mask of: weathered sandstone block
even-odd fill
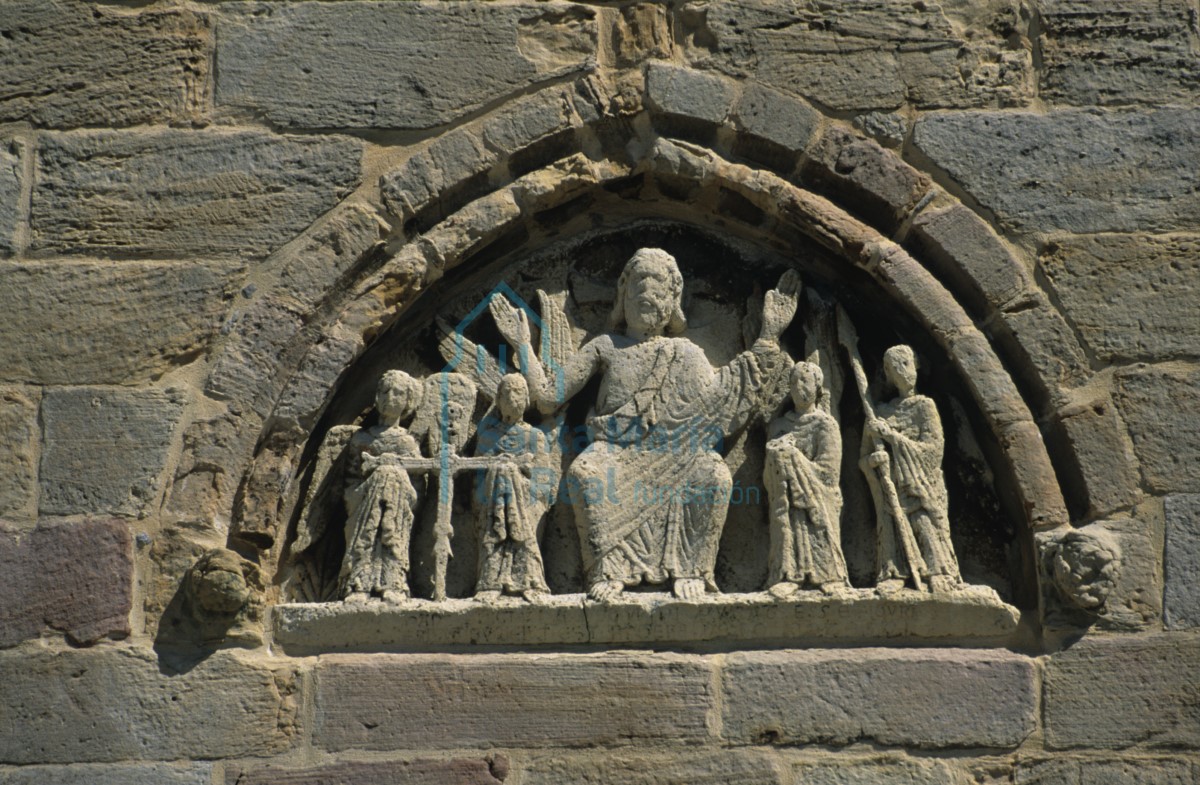
[[[583,746],[642,740],[696,741],[707,737],[707,714],[712,705],[711,666],[701,658],[670,655],[527,655],[377,655],[373,656],[335,655],[323,659],[317,671],[315,743],[324,750],[514,746]]]
[[[1163,634],[1150,637],[1121,637],[1084,640],[1069,649],[1052,656],[1046,668],[1044,680],[1044,720],[1047,746],[1054,749],[1082,747],[1120,748],[1140,746],[1200,748],[1200,705],[1197,701],[1194,675],[1200,668],[1200,646],[1194,638]]]
[[[652,63],[646,71],[646,102],[650,108],[667,116],[701,121],[712,124],[719,124],[728,116],[737,93],[736,83],[732,80],[718,76],[665,64]]]
[[[1019,761],[1015,774],[1015,785],[1128,785],[1133,782],[1142,785],[1191,785],[1196,782],[1193,775],[1193,763],[1185,759],[1139,758],[1124,760],[1095,760],[1062,758],[1034,761]]]
[[[771,742],[845,744],[859,741],[922,747],[1015,747],[1033,731],[1037,706],[1034,662],[1006,652],[962,650],[900,650],[862,649],[855,651],[821,650],[730,654],[723,672],[723,734],[728,740],[751,745]]]
[[[1179,629],[1200,627],[1200,518],[1200,494],[1175,494],[1167,497],[1164,503],[1166,522],[1164,557],[1164,605],[1165,621],[1168,628]]]
[[[11,331],[0,345],[0,380],[41,384],[115,384],[152,379],[195,358],[216,334],[240,279],[236,263],[193,264],[132,261],[120,264],[91,261],[0,262],[0,293],[5,311],[22,329]]]
[[[1073,457],[1079,476],[1064,479],[1079,483],[1079,489],[1086,503],[1086,514],[1093,517],[1107,514],[1115,510],[1131,506],[1141,497],[1136,463],[1126,430],[1110,399],[1105,396],[1084,404],[1070,407],[1063,411],[1056,430]]]
[[[430,2],[416,3],[365,2],[347,6],[310,2],[238,4],[224,7],[218,27],[217,105],[262,111],[271,121],[286,126],[320,128],[387,128],[420,129],[442,125],[474,109],[535,84],[587,69],[595,58],[596,36],[595,10],[583,6],[555,3],[522,5]]]
[[[381,762],[344,762],[315,767],[297,768],[227,765],[225,773],[225,782],[229,785],[325,785],[329,783],[352,783],[356,785],[432,785],[436,783],[459,785],[498,785],[503,781],[493,773],[494,768],[506,766],[502,759],[489,761],[485,759],[456,758],[444,760],[427,759]]]
[[[439,195],[451,192],[474,178],[479,178],[496,163],[496,154],[486,147],[478,136],[465,129],[457,129],[440,137],[423,150],[416,153],[396,170],[381,177],[381,189],[384,203],[393,213],[405,221]]]
[[[297,729],[297,708],[293,698],[296,675],[291,669],[274,670],[228,653],[216,653],[184,674],[166,675],[151,654],[132,649],[105,647],[71,651],[27,650],[0,655],[0,680],[5,686],[6,711],[0,719],[0,762],[21,764],[124,761],[131,759],[206,759],[240,756],[265,756],[286,750]]]
[[[1011,228],[1021,231],[1114,232],[1188,230],[1200,223],[1200,193],[1194,189],[1194,163],[1200,153],[1200,110],[1175,108],[1141,112],[1062,111],[1049,114],[973,112],[928,114],[916,123],[913,140],[917,147]]]
[[[814,3],[780,4],[757,0],[717,0],[690,4],[678,24],[690,45],[687,53],[693,64],[716,68],[738,76],[749,75],[775,87],[810,98],[835,110],[892,109],[907,101],[923,107],[954,107],[1022,104],[1028,101],[1031,64],[1028,52],[1013,43],[1023,35],[1019,9],[1014,2],[990,2],[967,9],[876,0],[848,5]]]
[[[964,772],[959,772],[949,763],[943,761],[907,759],[903,758],[878,760],[842,759],[825,762],[809,762],[797,763],[793,767],[796,782],[806,785],[914,785],[918,783],[963,783],[967,781]]]
[[[103,637],[122,638],[129,634],[133,575],[132,543],[127,524],[118,520],[87,520],[83,521],[43,521],[35,529],[25,532],[0,526],[0,610],[0,646],[7,646],[38,635],[45,628],[65,632],[71,640],[80,643],[92,643]]]
[[[10,138],[0,138],[0,255],[12,254],[16,248],[16,239],[15,234],[21,217],[21,195],[23,174],[22,157],[22,150],[18,143]]]
[[[1068,315],[1097,356],[1107,361],[1137,359],[1150,360],[1192,354],[1200,344],[1200,320],[1197,316],[1196,290],[1200,288],[1200,236],[1098,235],[1057,240],[1043,249],[1039,260],[1060,298]]]
[[[933,265],[936,272],[954,288],[957,294],[981,311],[1004,307],[1033,286],[1033,278],[1022,262],[1015,258],[985,221],[964,205],[956,205],[946,209],[922,211],[913,222],[912,232],[923,250],[920,258]]]
[[[999,341],[1006,346],[1009,356],[1017,362],[1025,377],[1037,384],[1040,393],[1053,404],[1064,401],[1064,391],[1082,384],[1091,376],[1091,369],[1086,355],[1070,325],[1046,295],[1039,292],[1023,301],[1022,307],[1000,313],[996,333]]]
[[[177,258],[214,256],[263,257],[297,235],[359,183],[362,143],[343,137],[287,137],[256,131],[191,131],[170,129],[135,133],[83,132],[46,135],[39,140],[37,182],[31,204],[32,251]]]
[[[521,781],[527,785],[560,785],[564,783],[621,783],[625,785],[676,785],[683,782],[692,785],[785,785],[790,782],[783,765],[771,755],[758,752],[690,750],[653,754],[606,750],[593,751],[538,757],[521,766]]]
[[[132,763],[128,764],[92,764],[37,766],[14,768],[0,768],[0,785],[112,785],[210,785],[212,776],[212,765],[207,763],[152,763],[142,764]]]
[[[1080,105],[1143,103],[1193,103],[1200,94],[1200,61],[1196,53],[1197,17],[1193,5],[1185,0],[1140,0],[1109,4],[1077,0],[1048,0],[1038,6],[1042,25],[1041,47],[1043,62],[1039,96],[1052,102]]]
[[[805,102],[766,86],[753,82],[745,85],[741,96],[734,108],[733,113],[742,132],[779,146],[790,153],[798,153],[808,146],[820,122],[820,114]]]
[[[0,121],[25,121],[49,127],[98,126],[123,126],[188,119],[204,109],[209,73],[211,23],[207,15],[186,9],[157,8],[134,13],[129,9],[64,0],[15,0],[6,3],[0,29],[5,44],[0,50]]]
[[[1165,364],[1161,365],[1139,365],[1117,373],[1115,401],[1132,437],[1134,451],[1140,462],[1143,478],[1151,488],[1161,491],[1200,491],[1200,420],[1195,413],[1200,410],[1200,369],[1185,365]]]
[[[884,226],[893,227],[912,211],[931,187],[930,178],[903,162],[897,154],[840,127],[831,127],[815,145],[803,173],[806,182],[821,190],[830,192],[834,197],[868,219],[881,222]]]
[[[38,432],[36,399],[31,392],[16,390],[0,390],[0,516],[15,519],[30,519],[36,514]]]
[[[136,515],[154,500],[159,490],[158,482],[183,405],[183,394],[177,390],[132,390],[85,387],[47,390],[42,400],[43,444],[40,481],[41,485],[40,512],[45,515],[100,514]]]

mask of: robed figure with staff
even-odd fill
[[[839,309],[839,339],[848,353],[866,417],[860,463],[871,490],[877,516],[877,589],[882,593],[894,593],[910,582],[914,589],[941,593],[956,590],[963,585],[950,534],[947,493],[942,470],[944,435],[939,414],[932,399],[916,392],[917,370],[914,351],[908,345],[893,346],[884,353],[883,364],[886,380],[896,389],[897,397],[884,403],[872,403],[867,390],[867,380],[858,351],[856,332],[846,315]]]

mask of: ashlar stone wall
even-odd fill
[[[0,783],[678,783],[1200,783],[1200,75],[1200,9],[1195,0],[1059,0],[595,3],[432,0],[78,2],[74,0],[0,0],[0,290],[5,312],[0,362]],[[982,647],[900,639],[867,645],[568,647],[289,655],[272,644],[270,607],[280,600],[278,572],[321,419],[358,362],[427,290],[489,258],[610,220],[651,216],[710,223],[777,243],[814,241],[923,331],[965,382],[989,439],[1012,534],[1013,584],[1024,588],[1018,632]],[[260,607],[249,636],[192,640],[183,602],[190,568],[215,548],[243,557]],[[1120,570],[1102,609],[1071,607],[1045,568],[1065,532],[1098,533],[1120,553]]]

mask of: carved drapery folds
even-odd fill
[[[952,515],[943,468],[944,430],[936,402],[917,391],[917,359],[911,346],[897,345],[883,352],[884,385],[872,393],[851,318],[824,293],[804,290],[800,275],[789,269],[765,295],[752,292],[746,306],[731,307],[725,292],[701,279],[686,280],[676,259],[664,249],[639,248],[625,261],[611,295],[584,262],[562,261],[541,270],[565,283],[556,294],[537,288],[538,310],[502,282],[474,303],[466,292],[452,303],[470,305],[468,317],[438,309],[440,355],[449,363],[421,380],[395,367],[380,374],[373,406],[361,423],[332,426],[318,450],[291,550],[291,599],[402,604],[472,597],[486,604],[508,596],[544,604],[555,594],[585,593],[592,602],[611,603],[628,590],[664,589],[683,602],[713,602],[724,592],[762,592],[780,602],[806,594],[851,599],[875,596],[966,593],[999,605],[995,589],[964,583],[951,537]],[[411,348],[396,348],[377,357],[377,365],[401,356],[411,368],[421,364]],[[558,524],[560,542],[544,557],[542,543],[550,519]],[[857,519],[852,531],[843,531],[844,495]],[[336,529],[343,532],[342,549],[320,550]],[[410,576],[410,562],[428,564],[423,582]],[[741,554],[718,570],[722,545]],[[853,482],[841,482],[843,464],[860,469]],[[854,548],[854,581],[843,550],[844,540]]]

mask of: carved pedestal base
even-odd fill
[[[1004,603],[991,588],[975,586],[936,596],[907,590],[883,598],[871,589],[850,590],[845,597],[830,598],[808,591],[782,601],[766,593],[708,595],[703,601],[679,600],[666,593],[624,593],[615,602],[593,603],[580,594],[552,595],[534,605],[518,598],[504,598],[486,604],[466,599],[437,602],[415,599],[398,606],[379,602],[351,605],[340,603],[279,605],[272,610],[275,645],[293,656],[338,651],[418,651],[477,648],[677,645],[701,648],[719,643],[721,647],[931,643],[961,646],[994,646],[1009,643],[1018,628],[1019,610]]]

